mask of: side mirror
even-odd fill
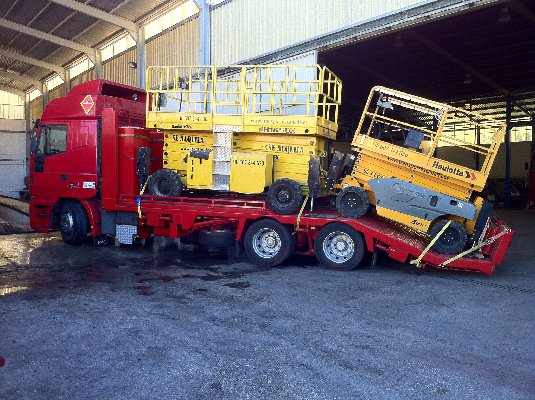
[[[41,152],[37,152],[35,158],[35,172],[43,172],[44,170],[44,154]]]
[[[31,138],[30,152],[33,153],[35,153],[37,150],[38,143],[37,142],[37,137],[34,133]]]

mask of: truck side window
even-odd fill
[[[63,125],[49,125],[45,127],[44,155],[51,155],[61,153],[66,151],[67,130],[67,126]],[[43,142],[42,137],[39,144],[40,150]]]

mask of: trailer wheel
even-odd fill
[[[179,175],[172,170],[168,169],[160,169],[153,174],[149,179],[148,187],[147,188],[149,193],[153,195],[162,196],[180,196],[183,188],[183,185]]]
[[[246,232],[244,240],[244,250],[250,260],[256,264],[265,267],[272,267],[280,264],[286,260],[293,252],[295,247],[295,242],[288,228],[275,220],[266,219],[255,222],[251,225]]]
[[[89,223],[87,215],[82,205],[78,202],[69,200],[62,205],[60,212],[60,229],[63,241],[68,244],[77,246],[83,244],[89,231]]]
[[[447,254],[455,254],[461,252],[467,244],[467,233],[463,225],[457,221],[452,221],[451,223],[442,235],[438,239],[435,243],[432,248],[440,253]],[[431,239],[435,237],[449,220],[440,220],[430,228],[429,233]]]
[[[352,218],[360,218],[368,211],[369,205],[369,201],[367,193],[363,188],[355,186],[348,186],[338,193],[336,200],[336,207],[338,211],[342,216]]]
[[[320,231],[314,243],[314,249],[321,266],[328,269],[348,271],[354,269],[360,264],[364,257],[366,252],[365,244],[362,235],[352,227],[343,223],[335,222],[324,226]]]
[[[267,194],[267,200],[270,208],[278,214],[285,215],[292,214],[298,211],[303,201],[303,193],[300,184],[296,181],[288,178],[284,178],[275,181],[269,188]]]

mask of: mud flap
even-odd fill
[[[320,184],[321,166],[321,162],[320,157],[310,157],[309,161],[308,180],[309,196],[312,198],[318,197],[320,194]]]
[[[331,189],[338,178],[342,169],[342,161],[344,157],[343,153],[335,151],[329,166],[326,185],[327,192]]]
[[[494,206],[494,203],[486,199],[485,199],[481,207],[474,229],[472,236],[468,242],[470,246],[477,244],[485,228]]]

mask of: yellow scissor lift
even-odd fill
[[[322,181],[324,176],[329,143],[336,138],[338,111],[341,95],[341,82],[330,70],[323,66],[279,65],[248,65],[244,66],[167,66],[149,67],[147,71],[147,83],[149,98],[147,105],[147,127],[164,130],[164,169],[154,173],[148,184],[149,193],[160,195],[180,195],[183,188],[216,190],[250,194],[263,192],[268,188],[268,201],[273,210],[282,214],[294,213],[301,204],[303,195],[309,193],[314,196],[326,194]]]
[[[437,239],[433,249],[443,253],[457,253],[466,246],[467,241],[476,242],[485,228],[492,206],[476,193],[483,190],[505,131],[505,123],[469,111],[383,87],[374,87],[371,91],[352,142],[357,154],[351,173],[333,186],[339,190],[337,197],[337,208],[342,215],[357,218],[366,213],[370,204],[374,204],[377,214]],[[329,187],[339,179],[337,167],[333,161],[329,171]],[[481,166],[477,169],[473,168],[476,158]]]

